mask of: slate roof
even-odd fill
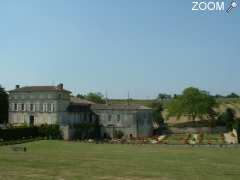
[[[145,106],[139,105],[121,105],[115,104],[113,105],[109,104],[111,105],[101,104],[94,104],[90,107],[92,107],[92,109],[97,110],[150,110],[152,109]]]
[[[63,91],[66,92],[70,93],[72,92],[65,89],[61,89],[60,87],[56,86],[24,86],[26,87],[22,87],[9,91],[10,92],[50,92],[48,91],[63,92]]]

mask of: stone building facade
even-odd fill
[[[44,124],[58,124],[61,126],[66,126],[88,122],[90,123],[98,120],[102,126],[102,135],[113,137],[115,131],[121,131],[125,136],[140,137],[147,137],[152,135],[153,129],[153,124],[152,109],[143,106],[129,105],[106,105],[95,104],[91,102],[71,96],[71,92],[64,89],[63,84],[59,84],[58,86],[35,86],[21,87],[17,85],[15,89],[9,92],[9,123],[13,125],[36,125],[36,126]]]
[[[114,136],[114,132],[119,131],[121,131],[125,136],[130,137],[148,137],[152,135],[153,129],[153,120],[152,113],[151,109],[144,106],[128,105],[103,105],[97,104],[92,106],[92,109],[95,113],[103,126],[102,130],[102,134],[108,135],[112,138]]]

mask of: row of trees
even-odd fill
[[[157,100],[164,101],[165,101],[177,98],[179,95],[176,94],[172,95],[164,93],[160,93],[157,98]],[[232,99],[236,98],[240,98],[240,96],[238,94],[234,93],[231,93],[225,96],[226,95],[223,95],[217,94],[211,97],[213,97],[218,99],[220,98],[224,98],[228,99],[228,98]]]
[[[220,95],[218,94],[214,96],[217,98],[231,98],[232,99],[236,98],[240,98],[240,96],[238,94],[234,93],[229,93],[231,94],[224,96],[225,95]]]

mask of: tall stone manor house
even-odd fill
[[[34,125],[38,126],[44,124],[58,124],[62,127],[76,124],[87,123],[94,123],[97,119],[102,126],[101,133],[108,136],[113,137],[114,131],[121,131],[127,137],[147,137],[152,135],[153,129],[153,121],[152,110],[144,106],[127,104],[125,105],[98,104],[82,99],[71,96],[71,92],[65,89],[62,83],[56,86],[32,86],[20,87],[18,84],[14,90],[9,91],[9,123],[14,126],[25,125]]]

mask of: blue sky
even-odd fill
[[[132,98],[151,98],[156,97],[158,93],[180,93],[185,87],[195,86],[213,93],[220,93],[225,94],[233,91],[240,94],[240,22],[240,8],[234,10],[232,14],[228,15],[224,12],[192,12],[192,0],[174,0],[168,1],[156,0],[45,0],[27,0],[17,1],[0,1],[0,83],[7,89],[12,89],[16,84],[27,85],[45,85],[63,82],[66,88],[72,90],[74,94],[92,91],[105,93],[107,91],[109,96],[113,98],[125,98],[129,90]]]

